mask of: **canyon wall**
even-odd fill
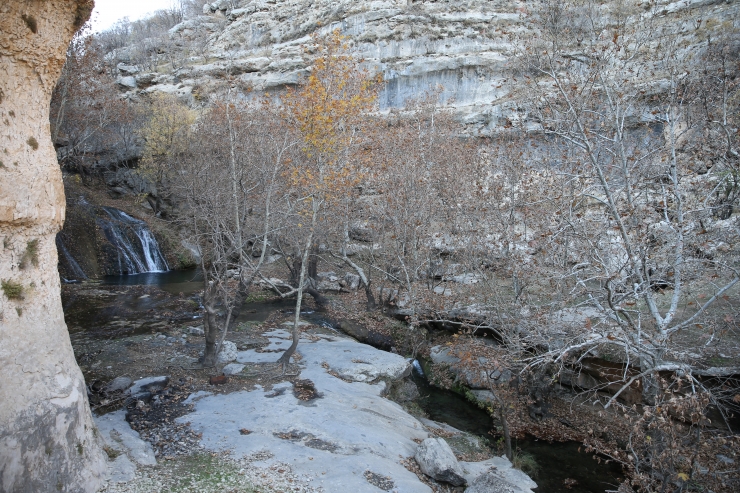
[[[386,82],[379,99],[381,110],[403,107],[408,100],[421,97],[428,91],[439,89],[441,102],[452,108],[472,134],[493,135],[518,117],[518,85],[514,79],[512,65],[524,48],[521,41],[538,36],[531,18],[537,4],[516,0],[216,0],[204,5],[202,15],[193,16],[176,25],[164,37],[140,39],[109,54],[109,60],[119,63],[118,85],[131,99],[154,92],[174,94],[194,106],[205,103],[210,95],[224,90],[226,78],[233,77],[254,94],[273,93],[296,83],[311,70],[314,54],[310,47],[312,33],[326,34],[337,28],[350,40],[353,52],[371,71],[382,73]],[[716,40],[740,27],[737,1],[703,0],[657,0],[653,2],[637,0],[631,3],[631,23],[654,17],[657,25],[667,24],[684,38],[686,57],[701,49],[709,38]],[[626,2],[599,2],[600,8],[607,12],[621,7]],[[160,46],[160,54],[153,54],[146,46]]]
[[[61,175],[49,131],[49,103],[51,92],[63,66],[67,46],[74,32],[90,15],[93,0],[4,0],[0,5],[0,240],[0,282],[0,364],[3,374],[0,384],[0,492],[92,492],[97,490],[105,469],[105,459],[98,442],[87,399],[84,379],[76,363],[62,312],[55,237],[64,220],[65,204]]]

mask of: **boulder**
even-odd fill
[[[237,363],[231,363],[224,366],[223,370],[223,374],[226,376],[240,374],[246,365]]]
[[[331,291],[338,292],[342,289],[338,281],[334,281],[320,280],[316,286],[318,291],[324,292]]]
[[[512,484],[504,480],[491,471],[489,471],[476,478],[465,491],[468,493],[489,493],[493,492],[500,493],[521,493],[523,490]]]
[[[461,466],[465,472],[465,478],[469,486],[465,493],[489,493],[494,492],[499,493],[532,493],[533,489],[537,488],[537,484],[528,476],[520,470],[513,468],[512,464],[504,455],[480,462],[461,462]]]
[[[224,364],[229,363],[236,360],[238,353],[236,344],[230,341],[223,341],[220,351],[217,358],[217,364]]]
[[[198,336],[204,336],[204,329],[201,325],[197,327],[190,327],[188,330],[188,334]]]
[[[119,77],[116,81],[120,88],[124,90],[137,89],[137,83],[135,77],[131,76],[126,76],[124,77]]]
[[[420,394],[417,385],[413,381],[404,379],[394,386],[391,392],[393,399],[397,402],[402,403],[414,401],[420,397]]]
[[[366,244],[354,243],[350,243],[342,248],[342,252],[348,256],[352,256],[363,253],[371,253],[372,251],[379,250],[382,248],[379,244],[371,244],[373,245]]]
[[[147,73],[143,74],[136,74],[135,79],[137,86],[145,88],[148,87],[155,82],[155,79],[157,75],[156,73]]]
[[[449,483],[455,486],[460,486],[465,485],[464,472],[457,460],[452,450],[445,440],[441,438],[426,438],[418,447],[415,455],[415,459],[423,473],[436,480]]]
[[[134,75],[138,73],[139,72],[139,68],[137,66],[124,64],[125,63],[118,63],[117,68],[121,74],[128,76],[129,75]]]
[[[359,222],[352,224],[349,228],[348,234],[350,239],[356,241],[366,243],[373,243],[375,235],[373,229],[365,222]]]
[[[143,176],[136,170],[121,168],[114,172],[108,172],[103,175],[107,185],[110,187],[117,187],[129,190],[133,194],[138,195],[142,194],[147,195],[157,196],[157,190],[155,185],[147,178]]]
[[[132,379],[128,377],[120,376],[109,382],[105,388],[105,392],[112,393],[126,390],[132,385],[133,381]]]
[[[357,290],[359,288],[361,280],[360,276],[349,272],[345,274],[343,279],[344,285],[347,289],[353,290]]]
[[[329,291],[334,291],[338,292],[341,291],[341,287],[339,283],[339,277],[333,272],[318,272],[317,275],[317,284],[316,286],[317,290],[324,292]]]
[[[154,377],[149,377],[140,379],[134,382],[129,391],[130,395],[135,397],[137,395],[145,393],[155,393],[165,388],[169,382],[169,376],[156,376]]]

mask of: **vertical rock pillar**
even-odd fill
[[[61,174],[50,138],[49,121],[49,103],[52,90],[64,63],[66,48],[76,29],[87,20],[92,9],[92,0],[1,0],[0,5],[0,283],[0,488],[0,492],[96,492],[105,470],[105,459],[98,442],[88,403],[83,377],[76,363],[62,311],[55,239],[64,219],[65,205]]]

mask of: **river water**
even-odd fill
[[[602,493],[606,490],[616,490],[623,477],[620,466],[613,463],[608,464],[593,459],[593,455],[580,451],[584,448],[577,442],[554,443],[530,438],[523,440],[512,439],[512,446],[530,454],[534,457],[539,467],[539,473],[533,478],[538,485],[536,493]],[[432,420],[444,422],[456,428],[482,437],[490,443],[497,438],[489,434],[493,427],[492,419],[487,413],[471,403],[457,393],[432,386],[415,367],[412,377],[420,391],[421,397],[417,402]],[[578,484],[565,486],[568,479],[575,479]]]

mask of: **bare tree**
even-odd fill
[[[206,343],[203,364],[210,367],[214,364],[234,316],[234,311],[244,297],[250,284],[259,276],[271,249],[269,239],[279,225],[274,219],[280,216],[273,211],[280,202],[279,179],[287,158],[286,153],[293,145],[287,134],[276,127],[277,115],[266,107],[254,108],[227,100],[218,103],[203,115],[187,133],[188,149],[177,160],[172,178],[174,190],[183,202],[178,220],[191,232],[193,243],[198,245],[204,277],[203,305],[206,313],[205,324]]]

